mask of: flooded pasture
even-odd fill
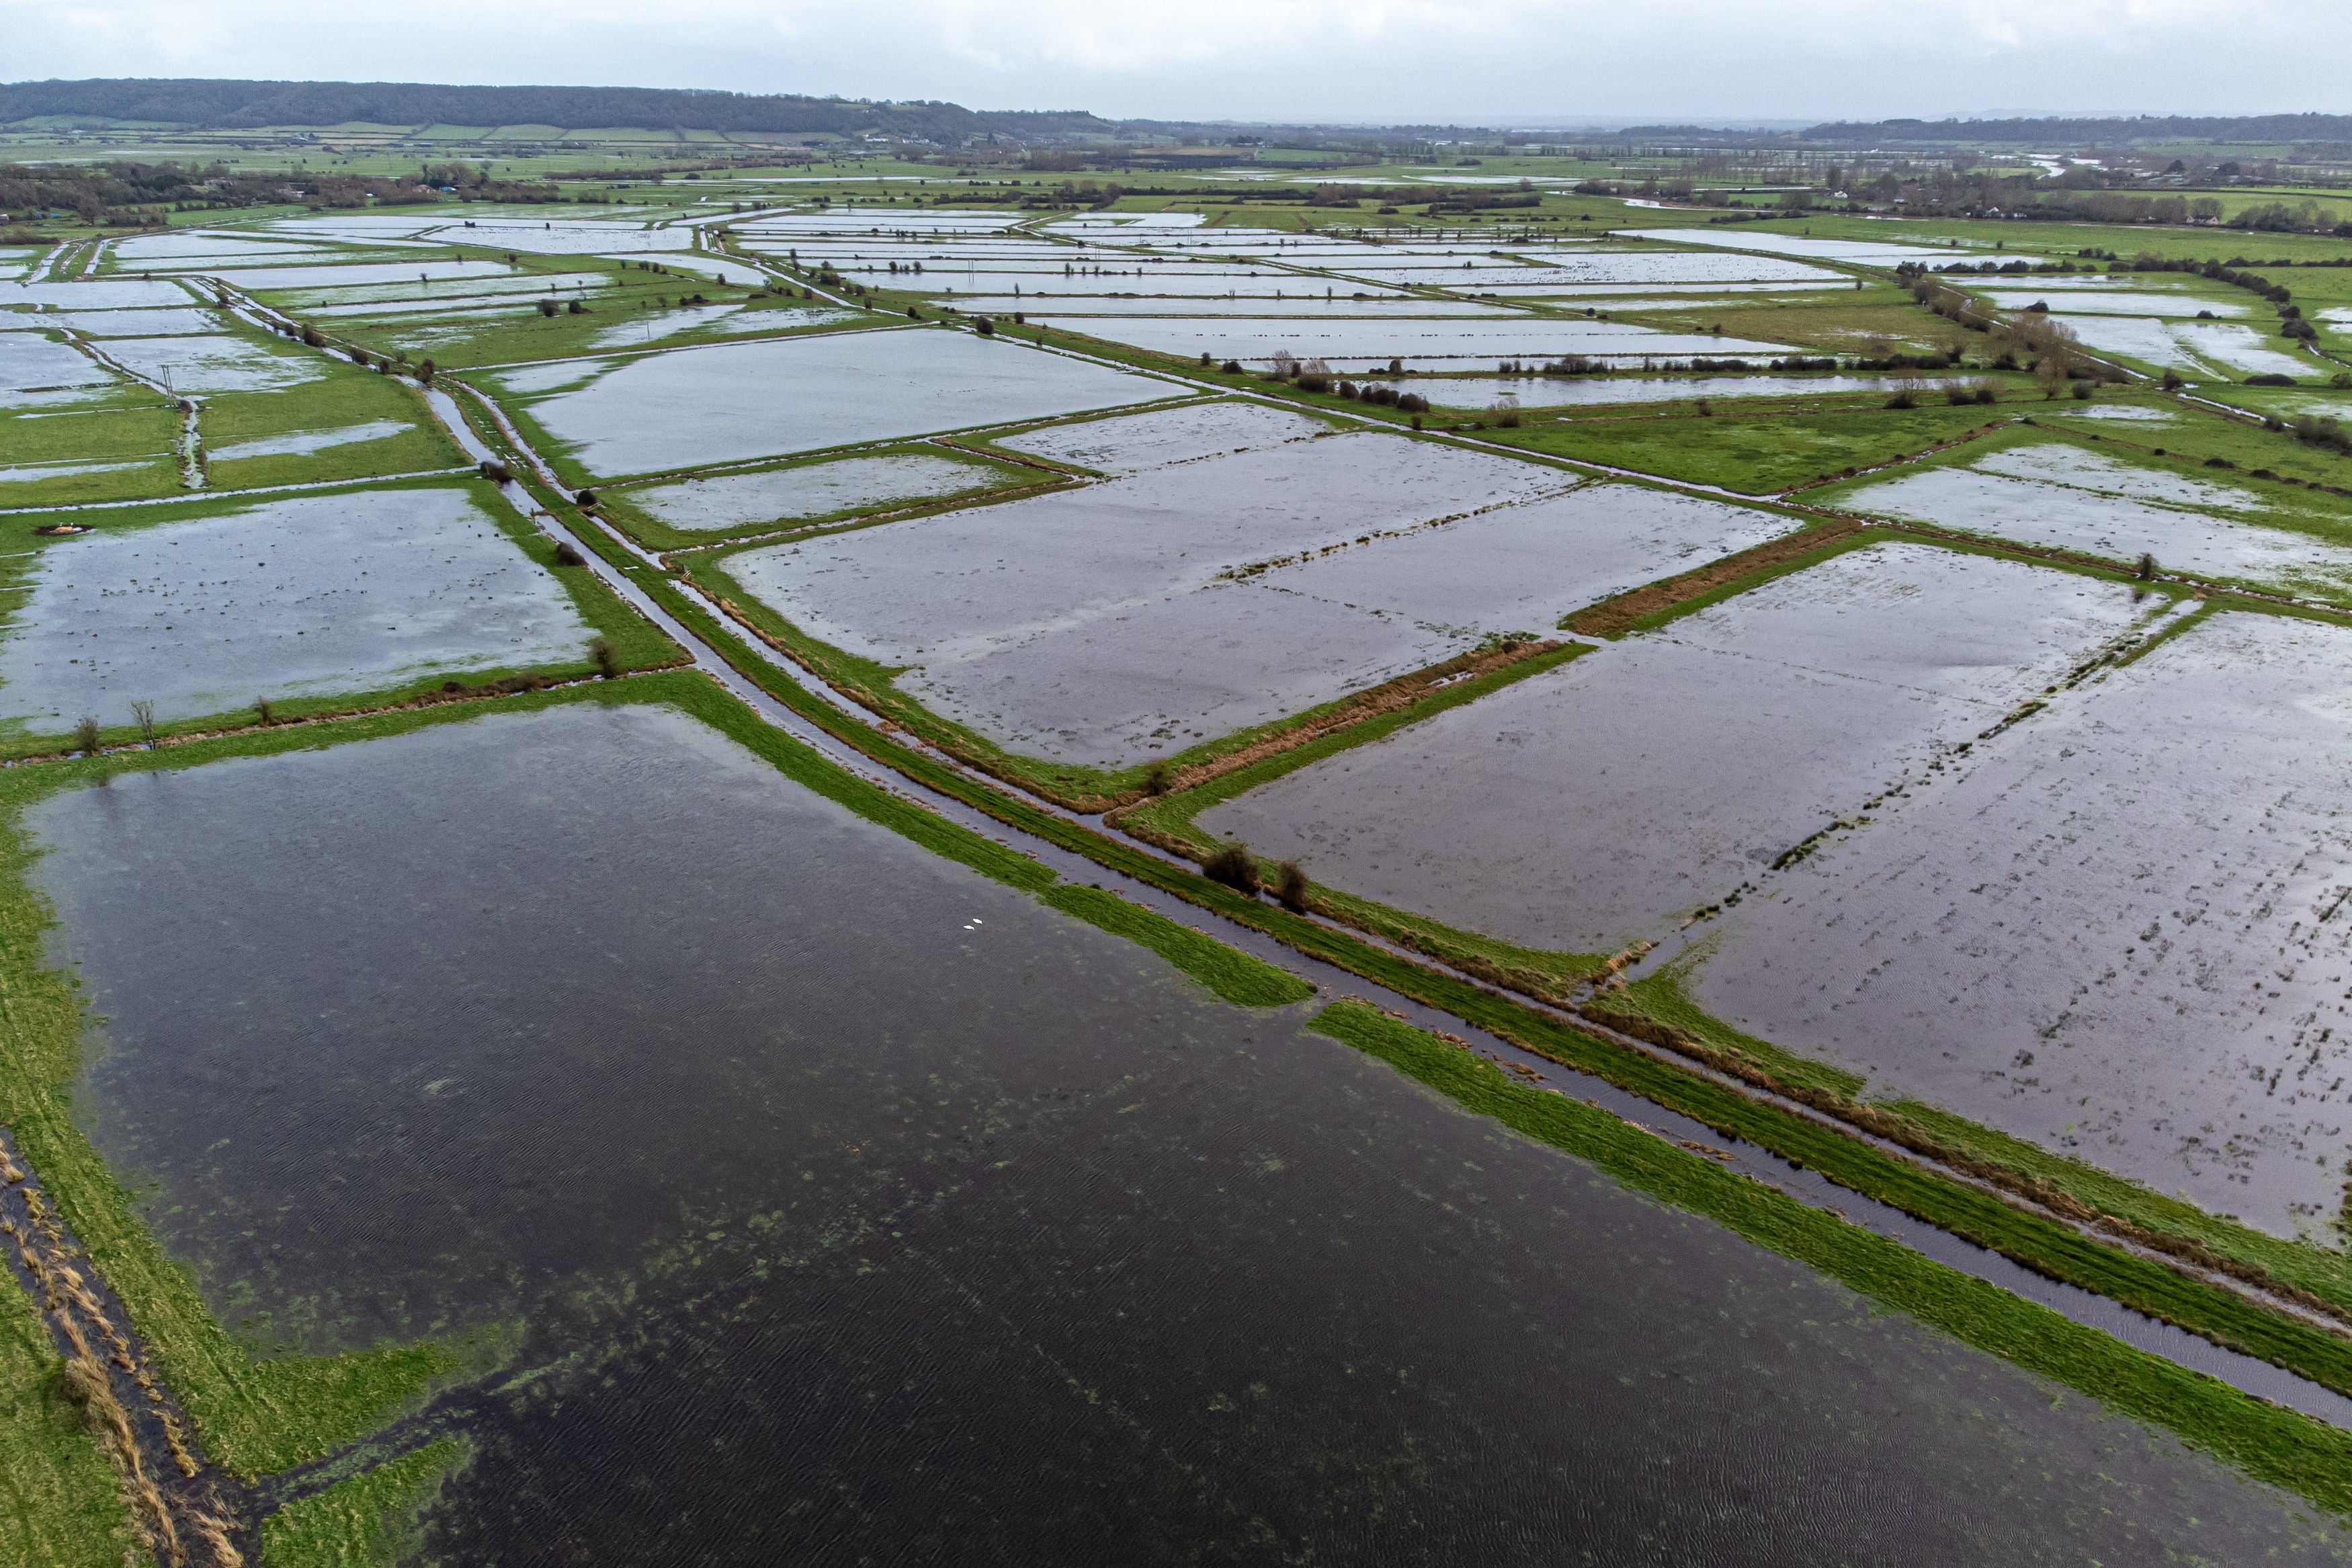
[[[1574,475],[1462,449],[1361,431],[1170,466],[1076,489],[753,550],[729,558],[726,569],[745,589],[814,635],[859,655],[896,665],[970,656],[1172,591],[1192,590],[1244,563],[1340,542],[1372,529],[1402,527],[1572,486]]]
[[[270,699],[383,687],[436,673],[583,659],[590,633],[562,588],[501,532],[465,488],[396,489],[281,499],[184,521],[110,528],[44,549],[31,563],[29,595],[0,631],[0,719],[53,733],[89,713],[110,726],[130,723],[133,701],[153,701],[159,720],[219,713]]]
[[[1842,503],[1856,510],[2076,551],[2129,564],[2147,552],[2166,570],[2240,580],[2287,592],[2343,601],[2352,594],[2352,549],[2296,530],[2188,509],[2197,491],[2210,492],[2202,504],[2255,510],[2263,497],[2232,486],[2207,486],[2158,470],[2125,471],[2120,477],[2092,470],[2063,469],[2101,483],[2131,485],[2149,498],[2030,476],[2054,472],[2012,463],[2013,473],[1999,473],[1983,461],[1968,466],[1930,467],[1847,491]]]
[[[474,1449],[424,1519],[427,1553],[457,1562],[1180,1562],[1286,1558],[1555,1563],[1565,1543],[1600,1561],[1761,1563],[2326,1560],[2340,1549],[2302,1508],[2165,1437],[1940,1336],[1429,1095],[1376,1061],[1300,1029],[1306,1012],[1228,1009],[1147,954],[849,816],[675,711],[586,704],[440,725],[394,738],[125,777],[48,798],[24,818],[61,923],[54,943],[107,1020],[74,1103],[216,1312],[261,1340],[325,1349],[502,1322],[514,1340],[511,1369],[439,1397],[425,1429],[463,1432]]]
[[[528,413],[591,475],[613,476],[672,470],[931,433],[983,423],[1011,423],[1178,395],[1172,383],[963,333],[913,329],[819,335],[690,349],[633,359],[536,366],[533,376],[564,375],[566,388],[528,403]],[[483,374],[487,383],[517,394],[543,382],[513,372]]]
[[[845,458],[770,471],[727,474],[627,489],[614,494],[672,528],[688,531],[720,530],[881,509],[888,505],[939,498],[990,488],[1007,482],[1000,471],[946,455],[902,454],[885,456]]]
[[[2143,617],[2126,588],[2045,569],[1906,544],[1847,552],[1374,741],[1329,757],[1201,814],[1201,826],[1272,856],[1298,859],[1318,881],[1465,927],[1567,952],[1608,953],[1730,894],[1789,849],[1935,762]]]
[[[2345,940],[2338,915],[2352,880],[2352,841],[2339,786],[2352,754],[2352,632],[2331,624],[2220,612],[1981,748],[1960,772],[1801,863],[1736,915],[1691,986],[1705,1006],[1777,1043],[1867,1073],[1874,1095],[1916,1097],[2283,1236],[2310,1235],[2332,1246],[2352,1127],[2346,1091]]]
[[[1332,426],[1303,414],[1255,403],[1216,402],[1153,411],[1055,426],[997,439],[993,444],[1034,456],[1111,475],[1129,475],[1152,467],[1267,447],[1332,434]]]

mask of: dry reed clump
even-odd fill
[[[589,644],[589,653],[597,668],[601,677],[607,680],[616,678],[623,673],[616,649],[608,637],[599,634]]]
[[[1251,896],[1260,892],[1261,884],[1255,858],[1239,841],[1223,846],[1208,857],[1202,866],[1202,875]]]
[[[567,540],[558,542],[554,558],[557,565],[570,567],[578,567],[585,564],[584,557],[572,542]]]
[[[259,724],[264,727],[273,725],[276,721],[274,706],[270,700],[265,697],[257,697],[253,705]]]
[[[1302,868],[1296,860],[1286,860],[1277,866],[1274,891],[1278,901],[1285,908],[1296,914],[1307,914],[1309,883]]]

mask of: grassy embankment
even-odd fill
[[[2352,1348],[2331,1334],[1988,1193],[1960,1185],[1911,1160],[1857,1140],[1830,1124],[1781,1108],[1570,1024],[1515,1000],[1229,889],[1002,792],[849,719],[776,671],[742,643],[730,626],[676,582],[604,547],[614,563],[749,677],[807,719],[909,778],[1035,836],[1463,1019],[1558,1063],[1591,1074],[1823,1174],[1827,1178],[2029,1266],[2341,1390],[2352,1390]],[[2318,1500],[2342,1508],[2342,1493],[2327,1490]],[[2098,1394],[2097,1378],[2085,1375],[2084,1392]]]
[[[368,486],[372,494],[390,488],[440,488],[462,485],[505,537],[528,559],[553,575],[592,632],[610,643],[616,667],[625,670],[657,668],[685,662],[689,655],[605,587],[589,567],[559,565],[556,545],[518,514],[510,501],[485,480],[406,480]],[[578,658],[527,670],[499,664],[441,672],[379,688],[272,699],[273,724],[343,715],[408,703],[435,703],[470,694],[445,691],[451,679],[468,688],[534,675],[556,682],[598,674],[600,666],[585,647]],[[22,613],[29,601],[42,552],[77,548],[79,538],[39,538],[28,533],[37,517],[19,519],[26,551],[0,554],[0,622]],[[234,513],[257,503],[193,497],[185,503],[76,516],[107,532],[164,528],[174,522]],[[53,755],[68,743],[62,733],[37,733],[20,723],[0,728],[0,758]],[[159,737],[183,737],[259,723],[257,711],[241,709],[157,723]],[[102,746],[130,745],[142,738],[126,700],[125,711],[99,715]],[[81,716],[68,715],[68,727]]]

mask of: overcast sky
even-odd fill
[[[1823,118],[2028,111],[2227,113],[2352,110],[2352,5],[2332,0],[0,0],[0,78],[162,76],[668,86],[957,101],[978,109],[1083,108],[1117,117],[1507,123],[1547,119]]]

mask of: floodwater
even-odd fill
[[[848,651],[894,664],[961,658],[1209,581],[1222,571],[1248,562],[1570,487],[1576,476],[1508,458],[1361,431],[1161,468],[1071,490],[773,547],[729,558],[726,570],[750,591],[814,635]]]
[[[1974,466],[1927,468],[1848,491],[1843,503],[1857,510],[2080,551],[2130,564],[2145,551],[2168,570],[2341,601],[2352,593],[2352,549],[2290,529],[2018,475],[1983,472],[1981,463]],[[2142,470],[2151,486],[2195,485],[2159,470]],[[2260,503],[2261,497],[2231,486],[2206,486],[2222,496]]]
[[[410,421],[378,420],[340,428],[295,432],[281,435],[260,438],[209,449],[209,455],[215,462],[270,455],[305,455],[334,447],[382,440],[415,427]]]
[[[1333,434],[1333,426],[1302,414],[1257,403],[1213,402],[1058,425],[996,439],[995,445],[1104,474],[1129,475],[1171,464],[1234,454]]]
[[[89,713],[110,726],[131,723],[132,701],[152,700],[160,720],[230,711],[255,700],[376,689],[434,673],[580,661],[591,633],[560,585],[507,538],[463,487],[397,489],[286,498],[183,522],[110,527],[42,549],[33,566],[30,596],[0,633],[0,718],[51,733]]]
[[[536,367],[535,375],[575,372],[583,383],[529,403],[530,414],[590,473],[605,477],[650,473],[932,433],[983,423],[1015,423],[1178,395],[1173,384],[962,332],[905,329],[809,336],[691,349],[625,361]],[[529,382],[487,375],[483,379],[516,391]]]
[[[1485,632],[1532,631],[1549,635],[1560,617],[1585,605],[1794,531],[1795,519],[1724,503],[1622,484],[1591,485],[1559,497],[1507,507],[1274,570],[1259,580],[1276,588],[1404,612],[1423,622]]]
[[[2041,568],[1909,545],[1884,545],[1839,556],[1370,743],[1328,758],[1202,813],[1202,826],[1279,858],[1297,857],[1318,881],[1461,926],[1568,952],[1605,953],[1664,932],[1686,913],[1728,896],[1789,849],[1945,756],[2141,618],[2127,588]]]
[[[1696,333],[1671,333],[1622,323],[1529,317],[1508,320],[1465,319],[1334,319],[1318,315],[1288,320],[1173,317],[1122,318],[1066,318],[1048,312],[1031,320],[1143,349],[1189,357],[1206,351],[1218,361],[1269,362],[1278,351],[1356,366],[1363,361],[1486,360],[1506,357],[1549,358],[1576,353],[1615,359],[1701,355],[1773,356],[1789,351],[1781,345]]]
[[[944,455],[904,455],[848,458],[757,473],[728,474],[614,493],[671,528],[685,530],[715,530],[880,509],[886,505],[941,497],[992,487],[1009,481],[1003,472]]]
[[[1827,395],[1885,391],[1896,384],[1896,378],[1827,375],[1781,376],[1759,374],[1661,378],[1619,375],[1583,378],[1507,377],[1377,380],[1427,398],[1433,405],[1477,410],[1507,397],[1528,408],[1643,403],[1687,400]]]
[[[108,340],[101,351],[135,372],[169,385],[174,392],[208,394],[238,392],[278,390],[321,379],[323,372],[315,358],[295,350],[280,350],[240,336],[222,334]]]
[[[1773,1042],[1868,1073],[1874,1094],[1916,1096],[2281,1235],[2306,1234],[2332,1246],[2352,1127],[2347,1107],[2344,904],[2352,881],[2352,840],[2339,789],[2352,755],[2352,632],[2311,622],[2228,612],[2219,614],[1982,747],[1959,775],[1807,861],[1738,915],[1695,981],[1706,1005]]]
[[[848,816],[675,713],[585,706],[478,718],[390,739],[139,776],[58,795],[27,812],[40,876],[103,1030],[75,1107],[216,1311],[243,1333],[320,1350],[496,1321],[514,1325],[514,1370],[440,1400],[433,1425],[468,1435],[474,1457],[425,1516],[425,1552],[446,1562],[566,1564],[853,1563],[1933,1563],[2327,1560],[2334,1540],[2296,1504],[2084,1399],[1861,1303],[1840,1288],[1465,1113],[1280,1013],[1227,1009],[1148,955]]]

